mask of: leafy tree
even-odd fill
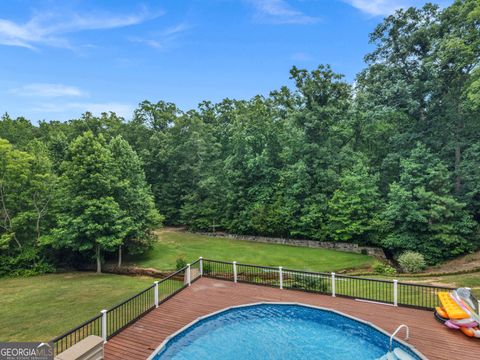
[[[58,219],[58,226],[53,232],[52,240],[57,247],[68,247],[81,252],[87,252],[95,257],[97,265],[97,272],[101,273],[101,263],[104,251],[111,251],[118,247],[131,229],[128,219],[124,212],[114,198],[114,185],[117,180],[113,166],[113,158],[102,135],[95,136],[91,131],[87,131],[73,142],[69,149],[68,159],[62,164],[63,173],[61,180],[63,191],[61,195],[61,212]]]
[[[13,120],[6,112],[0,119],[0,138],[8,140],[12,144],[16,146],[20,149],[24,149],[30,141],[34,139],[37,132],[37,128],[28,120],[23,117],[19,117]]]
[[[454,135],[449,140],[454,150],[455,191],[458,195],[461,190],[461,155],[470,134],[479,130],[478,121],[478,113],[472,111],[468,103],[471,82],[474,78],[480,62],[480,3],[476,0],[457,0],[442,12],[439,17],[438,34],[435,39],[436,44],[431,60],[436,66],[436,73],[435,82],[438,84],[432,97],[434,105],[434,114],[441,120],[443,116],[444,121],[437,121],[443,128],[438,131],[443,134],[447,130]]]
[[[46,145],[36,139],[28,144],[27,148],[32,156],[31,169],[31,173],[29,177],[29,197],[31,205],[32,217],[35,223],[34,228],[36,236],[35,246],[39,245],[41,237],[47,233],[54,223],[52,210],[58,190],[58,178],[53,171],[53,164],[49,157],[49,152]]]
[[[334,193],[328,204],[328,218],[327,227],[329,236],[335,241],[351,241],[363,243],[375,243],[377,236],[380,231],[381,223],[379,218],[380,202],[380,195],[378,189],[378,174],[371,174],[363,159],[359,158],[353,167],[344,171],[341,177],[339,187]]]
[[[351,112],[352,88],[343,80],[343,76],[332,71],[331,67],[322,65],[312,71],[300,70],[294,67],[291,71],[291,76],[296,85],[299,104],[291,116],[295,126],[300,130],[301,136],[298,145],[299,156],[305,165],[306,177],[308,184],[299,217],[301,226],[296,232],[296,234],[317,239],[325,239],[326,231],[327,204],[338,184],[339,175],[343,166],[348,165],[349,160],[344,158],[342,148],[350,146],[349,142],[354,138],[351,133],[345,131],[345,126],[349,123]]]
[[[477,222],[480,222],[480,147],[480,143],[474,143],[465,151],[463,160],[461,164],[460,173],[463,179],[462,196],[467,205]]]
[[[226,214],[230,220],[227,229],[234,232],[253,233],[259,233],[259,229],[255,227],[256,223],[252,221],[257,215],[258,210],[267,205],[274,192],[272,185],[278,180],[278,169],[280,164],[279,153],[280,145],[278,137],[280,124],[275,122],[267,102],[261,97],[256,97],[250,101],[236,104],[242,111],[235,119],[230,129],[231,135],[229,153],[225,160],[224,168],[227,185],[226,193],[227,203]]]
[[[150,230],[158,221],[158,211],[169,225],[184,225],[193,230],[223,230],[239,233],[381,244],[393,257],[406,250],[419,251],[432,263],[479,247],[480,196],[479,177],[480,150],[478,145],[480,97],[480,2],[476,0],[457,0],[444,9],[432,4],[397,11],[383,20],[371,34],[372,52],[366,56],[367,66],[357,77],[353,87],[326,64],[310,70],[293,67],[289,74],[294,86],[281,88],[266,96],[255,96],[249,100],[225,99],[218,103],[203,101],[196,110],[181,111],[174,103],[142,101],[129,122],[111,112],[97,117],[89,113],[66,122],[41,121],[38,126],[21,117],[12,120],[6,113],[0,120],[0,143],[0,210],[1,236],[0,271],[37,263],[53,251],[48,243],[58,248],[64,258],[81,253],[95,255],[100,265],[103,253],[116,250],[134,252],[148,248]]]
[[[5,139],[0,139],[0,204],[1,208],[0,215],[1,236],[0,241],[0,248],[3,250],[11,250],[13,246],[17,251],[21,251],[26,245],[29,237],[25,237],[25,228],[28,223],[29,179],[31,168],[31,164],[33,159],[31,155],[23,151],[17,150]]]
[[[450,182],[448,170],[444,164],[437,158],[423,144],[419,142],[408,158],[402,159],[400,181],[393,183],[390,187],[387,206],[384,213],[385,219],[388,223],[388,234],[383,241],[383,245],[395,251],[408,250],[417,251],[423,254],[428,262],[433,263],[445,258],[461,254],[472,248],[473,243],[469,241],[473,235],[474,223],[471,217],[465,209],[465,204],[458,202],[450,193]]]
[[[14,148],[6,139],[0,139],[0,275],[27,274],[50,271],[51,267],[44,261],[45,250],[39,247],[41,237],[51,229],[54,214],[52,210],[51,201],[56,192],[56,177],[51,171],[48,155],[43,144],[35,140],[27,146],[31,154]]]
[[[124,216],[123,221],[125,228],[125,233],[123,241],[118,248],[118,266],[121,266],[122,260],[122,247],[126,247],[129,253],[135,253],[142,252],[150,246],[151,237],[149,231],[156,226],[160,226],[162,218],[159,214],[155,207],[154,199],[149,186],[146,182],[141,160],[128,143],[122,137],[116,136],[108,145],[112,158],[112,162],[113,176],[116,178],[112,184],[112,194],[113,198],[118,205]]]

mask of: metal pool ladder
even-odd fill
[[[393,340],[396,334],[403,328],[407,329],[406,330],[406,335],[405,340],[409,340],[409,328],[407,325],[403,324],[399,326],[398,326],[396,330],[394,331],[390,337],[390,341],[389,350],[391,353],[392,349]]]

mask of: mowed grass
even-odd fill
[[[292,269],[326,272],[348,269],[369,268],[374,261],[373,257],[360,254],[344,252],[326,249],[316,249],[283,245],[258,243],[205,236],[179,231],[159,231],[158,239],[152,250],[145,254],[131,258],[127,261],[136,266],[154,268],[161,270],[171,270],[175,268],[177,258],[183,258],[188,262],[193,262],[201,256],[214,260],[233,261],[250,264],[270,266],[281,266]]]
[[[456,275],[452,275],[443,277],[439,277],[440,281],[444,281],[449,283],[456,287],[470,287],[475,294],[480,300],[480,272],[473,273]]]
[[[98,314],[100,310],[111,307],[153,284],[154,278],[115,275],[73,272],[75,273],[53,274],[22,278],[6,278],[0,279],[0,341],[46,341],[65,332]]]

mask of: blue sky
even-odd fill
[[[194,108],[202,100],[220,101],[223,97],[247,99],[257,94],[265,95],[283,85],[291,85],[288,72],[292,65],[313,70],[318,64],[331,64],[335,71],[345,74],[348,81],[353,81],[356,73],[364,67],[363,57],[371,48],[368,42],[368,35],[383,18],[398,8],[423,5],[426,1],[416,0],[238,0],[88,1],[18,0],[0,2],[0,112],[7,112],[12,116],[24,116],[35,122],[39,120],[64,120],[78,117],[87,110],[97,114],[103,111],[114,111],[128,119],[138,103],[145,99],[152,101],[164,100],[174,102],[183,110]],[[452,1],[442,0],[444,5]]]

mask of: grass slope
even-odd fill
[[[315,271],[338,271],[343,269],[366,268],[373,264],[374,258],[369,256],[326,249],[317,249],[271,244],[267,244],[210,237],[178,231],[171,231],[166,230],[158,232],[158,240],[151,251],[146,254],[131,258],[127,261],[138,266],[155,268],[161,270],[168,270],[175,269],[176,258],[182,257],[187,261],[194,261],[200,256],[216,260],[235,261],[242,263],[270,266],[280,266],[293,269]]]
[[[84,321],[98,314],[101,309],[108,308],[151,285],[154,279],[146,277],[134,277],[104,274],[100,275],[89,273],[67,273],[63,274],[54,274],[23,278],[0,278],[0,341],[47,341],[78,325]]]

